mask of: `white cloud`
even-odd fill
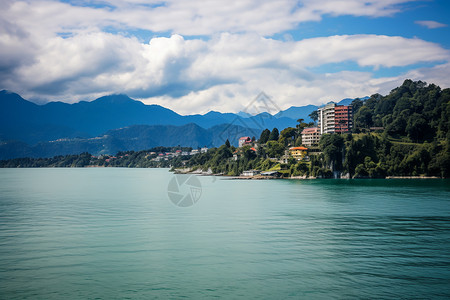
[[[417,39],[409,39],[396,36],[397,37],[374,35],[343,35],[341,36],[333,36],[321,38],[316,38],[304,40],[297,43],[293,54],[299,62],[311,66],[315,66],[327,63],[336,63],[349,60],[355,61],[361,66],[383,67],[404,66],[419,62],[444,60],[449,59],[449,51],[436,44]]]
[[[305,1],[300,1],[303,5],[299,12],[302,15],[308,14],[313,15],[323,15],[328,14],[336,16],[348,15],[359,16],[364,16],[379,17],[392,15],[401,11],[400,5],[405,3],[415,1],[403,0],[368,0],[364,1],[358,0],[342,0],[338,1],[332,0],[303,0]]]
[[[27,65],[33,63],[35,51],[35,48],[40,47],[30,37],[29,33],[21,27],[14,23],[4,18],[0,17],[0,82],[8,79],[18,66]]]
[[[420,25],[423,26],[427,27],[429,29],[433,29],[437,28],[446,27],[449,25],[441,23],[435,21],[427,20],[422,20],[420,21],[415,21],[415,23]]]
[[[442,87],[450,87],[450,63],[449,62],[437,65],[433,67],[425,68],[421,68],[409,71],[404,76],[413,80],[422,80],[426,79],[427,83],[433,83]]]
[[[336,36],[307,39],[300,41],[281,41],[262,37],[256,34],[220,34],[207,41],[196,39],[185,40],[181,35],[173,35],[169,38],[155,37],[148,43],[141,43],[136,38],[99,32],[80,34],[68,38],[54,37],[38,50],[32,63],[19,66],[6,81],[10,89],[29,95],[38,94],[51,100],[71,98],[75,100],[101,94],[118,92],[160,103],[182,113],[205,111],[213,109],[238,111],[262,90],[275,97],[281,107],[323,102],[330,98],[361,96],[376,90],[370,83],[373,74],[366,72],[341,72],[334,74],[314,74],[310,68],[332,63],[352,61],[361,66],[374,68],[383,67],[404,66],[421,62],[450,61],[450,53],[438,45],[417,39],[371,35]]]
[[[276,1],[244,0],[234,1],[212,0],[192,0],[188,1],[180,0],[154,1],[72,1],[72,5],[67,3],[47,0],[25,1],[8,1],[6,7],[0,14],[4,18],[13,20],[21,26],[40,35],[49,35],[60,32],[76,33],[94,31],[108,27],[118,30],[127,30],[131,28],[148,30],[154,32],[170,32],[185,35],[209,35],[221,32],[239,33],[244,32],[253,32],[265,36],[295,28],[298,23],[320,20],[323,15],[339,16],[344,15],[378,17],[391,15],[400,11],[399,5],[415,0],[343,0],[339,1],[329,0],[280,0]],[[91,6],[93,3],[106,5]]]
[[[386,92],[403,81],[402,77],[376,78],[368,69],[410,66],[422,62],[443,64],[433,68],[411,71],[405,75],[428,81],[438,79],[448,85],[443,78],[450,78],[448,68],[450,52],[437,44],[418,39],[377,35],[340,35],[305,39],[298,41],[288,38],[284,41],[264,37],[271,34],[294,28],[300,22],[320,20],[323,15],[385,16],[394,14],[400,10],[398,5],[409,1],[397,0],[363,1],[351,0],[333,1],[329,0],[235,1],[165,1],[162,6],[159,1],[90,1],[76,0],[72,4],[39,0],[30,2],[10,0],[0,12],[0,88],[7,88],[28,97],[36,96],[50,100],[77,101],[81,99],[93,99],[104,94],[125,93],[149,103],[158,103],[181,113],[206,112],[210,110],[240,111],[262,90],[271,95],[280,107],[286,108],[292,105],[320,104],[332,99],[362,96],[378,92]],[[318,73],[312,69],[329,64],[338,64],[349,61],[365,69],[364,73],[355,69],[327,74]],[[145,29],[157,32],[175,32],[169,37],[154,37],[147,43],[125,33],[130,28]],[[124,34],[113,31],[109,33],[102,31],[105,27],[125,30]],[[99,7],[88,7],[85,3],[97,3]],[[201,40],[194,35],[209,35]]]

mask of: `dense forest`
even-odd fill
[[[116,167],[139,168],[170,168],[174,161],[186,160],[188,156],[181,156],[177,157],[165,155],[168,153],[173,153],[178,150],[185,151],[192,151],[191,147],[155,147],[148,150],[138,151],[121,151],[114,155],[106,155],[94,156],[86,152],[75,155],[62,155],[51,158],[18,158],[7,160],[0,160],[0,168],[26,168],[49,167]],[[165,157],[162,159],[157,159],[160,154]]]
[[[356,99],[352,102],[354,113],[354,126],[352,134],[326,134],[321,137],[318,151],[310,154],[310,160],[300,161],[290,158],[284,164],[276,161],[284,156],[286,147],[301,145],[301,130],[311,124],[305,124],[301,118],[296,128],[286,128],[279,133],[276,128],[271,132],[267,130],[263,131],[258,143],[238,149],[224,145],[207,153],[192,158],[184,165],[194,168],[211,169],[213,173],[220,173],[237,176],[247,169],[278,170],[288,176],[299,176],[327,178],[337,176],[348,178],[384,178],[388,176],[425,176],[450,177],[450,89],[441,90],[437,85],[416,81],[406,80],[401,86],[393,90],[386,96],[376,94],[364,101]],[[238,159],[232,159],[233,154],[239,154]],[[257,147],[256,151],[251,150],[251,146]],[[318,116],[311,115],[313,119]]]
[[[262,171],[277,170],[287,177],[295,176],[329,178],[335,177],[352,178],[384,178],[388,176],[423,176],[450,177],[450,89],[441,90],[438,86],[419,81],[405,80],[403,84],[385,96],[376,94],[365,100],[356,99],[352,102],[354,119],[353,132],[346,134],[323,134],[317,149],[311,149],[307,159],[299,161],[286,155],[286,151],[289,147],[302,145],[301,132],[304,128],[314,125],[299,118],[297,126],[283,129],[264,130],[259,139],[253,138],[251,144],[236,149],[227,139],[225,144],[217,148],[211,148],[205,153],[189,156],[179,155],[160,160],[155,159],[162,153],[173,152],[177,150],[190,151],[191,148],[171,147],[172,148],[159,147],[143,151],[120,152],[113,156],[106,156],[95,157],[87,153],[38,159],[24,158],[0,161],[0,167],[81,167],[94,166],[117,167],[159,167],[188,168],[192,170],[208,170],[215,174],[238,176],[245,170],[258,169]],[[313,120],[318,118],[314,112],[310,115]]]

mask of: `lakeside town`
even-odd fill
[[[306,123],[300,118],[296,127],[288,127],[279,132],[276,127],[271,130],[265,129],[259,138],[245,136],[239,137],[239,146],[235,149],[227,140],[223,146],[172,166],[172,169],[182,173],[197,173],[236,176],[248,178],[294,178],[298,179],[327,178],[450,178],[450,89],[441,90],[438,86],[418,81],[405,80],[402,86],[394,89],[386,96],[375,94],[364,100],[356,99],[349,105],[341,105],[331,102],[312,112],[309,116],[314,122]]]
[[[326,105],[313,112],[310,116],[317,122],[317,126],[309,127],[304,126],[316,124],[314,123],[304,123],[302,119],[296,131],[300,132],[302,146],[292,147],[288,147],[281,156],[277,155],[268,159],[276,163],[287,164],[290,159],[306,162],[310,161],[310,155],[320,154],[319,143],[321,135],[325,133],[346,133],[352,130],[352,105],[338,105],[333,102],[331,102]],[[189,147],[174,147],[170,148],[158,147],[150,151],[144,152],[144,158],[152,163],[152,167],[173,167],[179,165],[176,160],[181,160],[181,163],[184,167],[188,162],[190,158],[196,155],[204,154],[208,152],[208,147],[205,146],[197,149],[193,149]],[[268,141],[277,139],[278,129],[274,128],[272,132],[275,137],[270,137],[270,133],[267,129],[262,133],[261,138],[257,140],[248,136],[238,138],[238,147],[234,149],[232,157],[228,160],[238,161],[242,157],[247,145],[256,155],[258,149],[263,149]],[[120,152],[116,155],[101,155],[97,156],[86,154],[90,158],[87,166],[91,167],[114,166],[121,165],[121,161],[133,158],[134,151]],[[265,176],[271,178],[278,178],[283,177],[283,173],[276,170],[261,171],[261,170],[243,170],[240,176],[245,177],[253,177],[258,178]],[[189,168],[185,169],[173,169],[177,172],[190,172],[199,174],[216,175],[226,175],[224,174],[214,174],[211,169],[204,171],[199,171]],[[292,141],[296,135],[291,133]],[[291,146],[290,142],[286,145]],[[78,162],[74,165],[80,165]]]
[[[76,155],[57,156],[50,158],[19,158],[0,161],[0,167],[92,167],[169,168],[176,173],[186,173],[228,176],[235,178],[292,178],[301,179],[324,178],[391,178],[395,177],[412,178],[450,178],[450,117],[450,89],[442,90],[436,85],[406,80],[403,85],[391,91],[389,95],[384,96],[377,94],[363,100],[356,98],[348,105],[341,105],[331,102],[312,112],[309,116],[314,122],[307,122],[298,118],[296,127],[287,127],[280,131],[276,128],[262,130],[259,137],[241,136],[237,135],[231,142],[227,139],[221,147],[160,147],[138,151],[121,151],[114,155],[104,155],[94,156],[86,152]],[[238,147],[232,146],[237,142]]]
[[[243,170],[239,177],[247,179],[281,178],[286,177],[286,168],[282,169],[282,165],[287,165],[293,161],[300,162],[306,164],[310,162],[312,155],[316,156],[322,154],[319,147],[320,138],[324,134],[343,134],[351,132],[353,125],[353,112],[352,105],[339,105],[334,102],[330,102],[317,110],[311,113],[310,117],[316,122],[312,123],[304,123],[302,119],[298,120],[299,124],[296,129],[291,128],[290,132],[287,134],[290,139],[282,155],[267,158],[272,162],[279,166],[279,170],[277,167],[265,171],[257,169]],[[259,149],[264,150],[269,140],[276,140],[278,128],[274,128],[272,132],[267,131],[262,133],[260,139],[256,140],[255,137],[243,136],[238,139],[238,148],[233,152],[233,156],[229,160],[238,161],[243,156],[245,151],[250,151],[257,155]],[[204,171],[199,171],[188,167],[183,169],[174,169],[178,173],[193,173],[211,175],[227,175],[222,173],[218,174],[214,174],[211,169]],[[309,178],[305,175],[301,176],[287,176],[290,178],[299,178],[304,179]],[[298,132],[300,137],[300,143],[295,138]],[[372,131],[381,130],[384,128],[372,128]],[[302,145],[298,146],[291,146],[296,143]],[[250,149],[244,149],[247,145]],[[266,133],[266,139],[264,133]]]

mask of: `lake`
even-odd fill
[[[111,168],[56,169],[0,169],[0,299],[122,299],[177,298],[270,299],[304,298],[323,299],[397,298],[416,299],[450,299],[450,180],[231,180],[218,177],[191,177],[187,175],[175,176],[166,169],[133,169]]]

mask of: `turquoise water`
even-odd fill
[[[307,298],[320,299],[401,298],[450,298],[450,181],[444,180],[326,180],[302,181],[276,180],[270,181],[228,180],[211,177],[198,177],[201,183],[200,198],[191,207],[177,207],[168,197],[168,184],[174,175],[163,169],[138,169],[90,168],[84,169],[0,169],[0,299],[116,299],[183,298],[266,299]],[[190,189],[183,184],[178,193],[189,193]]]

